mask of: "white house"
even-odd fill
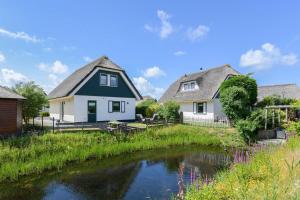
[[[180,78],[172,84],[170,86],[158,101],[162,103],[171,100],[178,102],[180,105],[180,112],[182,112],[184,122],[185,121],[193,120],[204,121],[210,120],[213,121],[218,121],[227,117],[222,111],[222,107],[219,98],[219,89],[223,81],[231,77],[232,76],[240,74],[229,65],[224,65],[219,67],[218,67],[196,73],[190,74],[186,74]]]
[[[131,81],[124,70],[114,63],[107,57],[104,56],[84,66],[73,73],[68,77],[51,92],[48,94],[50,109],[49,108],[50,116],[62,121],[73,122],[91,122],[117,120],[135,120],[135,109],[136,101],[143,99]]]

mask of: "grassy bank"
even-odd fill
[[[38,173],[51,169],[58,169],[70,162],[77,162],[86,160],[90,158],[95,158],[100,159],[106,157],[143,150],[159,148],[167,148],[173,145],[188,145],[192,144],[222,146],[224,145],[231,146],[240,146],[244,144],[238,134],[234,129],[214,129],[183,125],[177,125],[159,129],[149,129],[140,133],[127,136],[120,134],[113,135],[105,133],[59,133],[53,134],[49,133],[41,136],[29,136],[13,139],[5,140],[0,143],[0,181],[10,180],[17,180],[20,176],[29,174]]]
[[[222,172],[216,177],[215,181],[205,186],[201,189],[196,189],[196,186],[191,187],[187,192],[186,199],[250,199],[279,199],[277,200],[286,199],[300,199],[300,137],[292,137],[285,146],[279,147],[274,147],[261,152],[254,156],[250,163],[237,164],[229,171]]]

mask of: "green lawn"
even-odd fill
[[[189,200],[203,199],[220,200],[226,199],[237,200],[241,199],[246,200],[270,200],[268,199],[277,200],[300,199],[300,137],[292,137],[286,145],[278,147],[274,147],[263,151],[255,155],[249,163],[239,164],[234,165],[230,170],[220,173],[216,178],[214,182],[200,189],[196,189],[196,186],[190,187],[186,194],[186,199]]]
[[[41,173],[45,170],[58,169],[70,162],[80,162],[92,158],[99,159],[124,153],[159,148],[167,148],[174,145],[187,145],[196,144],[200,145],[227,146],[241,146],[245,145],[237,132],[233,129],[221,129],[203,128],[194,126],[182,125],[176,125],[158,129],[151,128],[139,133],[126,135],[124,134],[117,134],[113,135],[106,133],[97,132],[87,133],[80,132],[74,133],[49,133],[39,136],[27,136],[19,138],[4,140],[0,143],[0,181],[11,180],[16,180],[21,176],[36,173]]]

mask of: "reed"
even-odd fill
[[[188,188],[184,198],[188,200],[193,199],[211,199],[215,200],[224,199],[286,199],[300,199],[300,138],[296,136],[289,139],[288,143],[284,146],[263,148],[259,150],[256,149],[254,156],[249,158],[248,154],[244,155],[238,152],[235,156],[235,164],[228,170],[219,173],[211,183],[205,184],[200,188],[195,184]]]
[[[193,144],[202,145],[225,146],[240,146],[244,145],[238,133],[233,129],[219,129],[207,128],[184,125],[176,125],[158,129],[148,129],[144,132],[127,135],[120,133],[112,135],[112,134],[98,132],[88,133],[81,132],[73,133],[48,133],[39,136],[35,135],[9,139],[0,142],[0,182],[7,181],[15,181],[21,176],[37,173],[41,173],[46,170],[59,169],[68,163],[73,162],[81,162],[90,159],[100,159],[116,155],[138,151],[161,148],[167,148],[176,145],[189,145]]]

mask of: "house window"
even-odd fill
[[[206,114],[207,112],[207,106],[206,102],[196,103],[195,101],[193,104],[193,108],[194,114]]]
[[[200,114],[204,113],[205,106],[204,103],[197,103],[197,113],[202,113]]]
[[[113,101],[112,104],[112,112],[120,112],[120,102],[118,101]]]
[[[184,83],[183,86],[183,91],[195,90],[196,88],[196,84],[193,80],[193,82]]]
[[[108,85],[108,81],[107,74],[100,74],[100,85],[103,86],[107,86]]]
[[[110,75],[110,86],[113,87],[117,87],[118,85],[117,75]]]
[[[191,85],[191,89],[195,89],[195,83],[193,82],[189,85]]]

